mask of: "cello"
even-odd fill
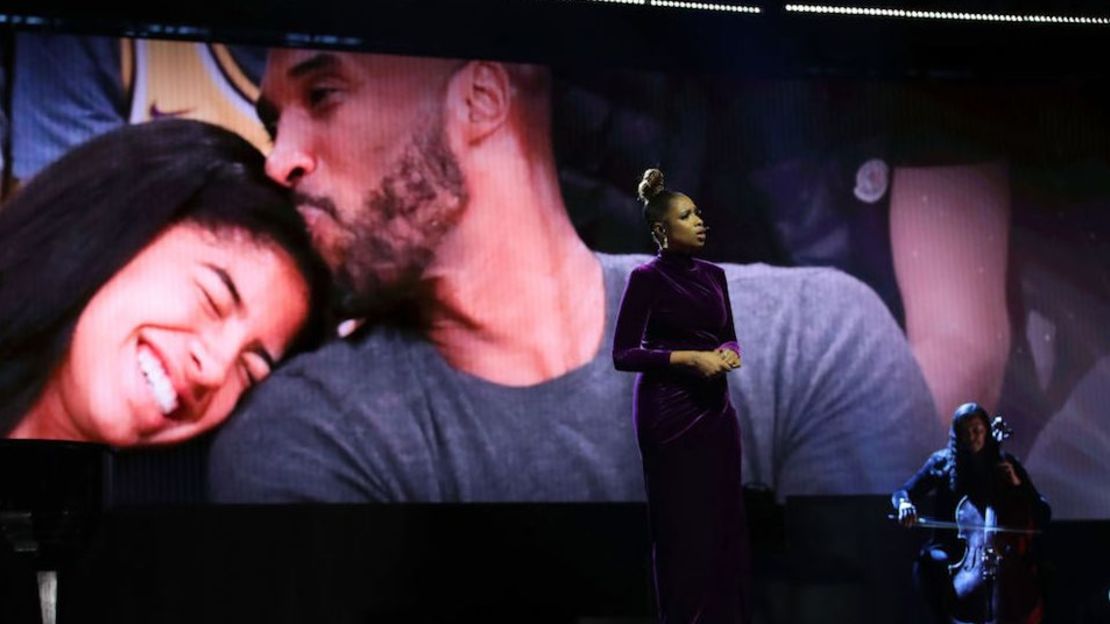
[[[1014,486],[1006,484],[993,488],[996,495],[986,500],[978,500],[966,494],[957,505],[955,516],[959,539],[966,543],[962,558],[949,567],[956,599],[953,608],[953,615],[958,621],[991,624],[1034,624],[1042,619],[1043,603],[1036,577],[1036,566],[1029,561],[1033,536],[1037,534],[1031,502],[1013,490]],[[1001,416],[991,422],[991,434],[999,444],[1013,434]]]

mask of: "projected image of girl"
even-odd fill
[[[638,372],[634,401],[634,420],[642,459],[650,515],[655,583],[661,622],[743,622],[748,611],[746,598],[749,570],[746,522],[742,499],[740,434],[736,412],[729,399],[726,375],[742,367],[724,270],[694,256],[704,248],[707,230],[699,210],[689,196],[664,189],[663,172],[649,168],[638,188],[652,236],[660,248],[658,256],[632,271],[621,304],[614,338],[613,357],[617,369]]]
[[[327,295],[326,272],[312,250],[303,222],[283,190],[265,177],[262,154],[236,134],[199,121],[169,120],[121,128],[83,144],[34,177],[0,211],[0,397],[0,436],[91,441],[119,447],[182,442],[224,422],[242,394],[265,378],[280,359],[319,340],[323,324],[318,316]]]

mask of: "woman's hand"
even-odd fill
[[[672,363],[693,367],[704,377],[711,378],[736,368],[729,364],[724,356],[717,351],[678,351],[672,353]]]
[[[718,351],[711,352],[694,352],[695,356],[692,365],[705,377],[710,378],[727,372],[734,369]]]
[[[730,369],[736,369],[742,366],[740,355],[736,352],[730,349],[723,348],[719,348],[714,351],[719,354],[730,367]]]
[[[898,510],[898,521],[903,526],[909,528],[916,524],[917,518],[916,508],[909,500],[902,500],[899,505]]]

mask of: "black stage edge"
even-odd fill
[[[108,510],[86,553],[60,574],[59,623],[100,622],[439,622],[468,621],[559,622],[650,621],[652,609],[646,509],[640,504],[472,505],[169,507]],[[887,520],[888,502],[883,496],[798,498],[789,500],[782,517],[755,502],[753,523],[758,621],[768,623],[866,622],[924,624],[926,610],[911,586],[911,560],[925,532],[902,530]],[[1107,622],[1110,569],[1103,559],[1110,550],[1110,522],[1055,522],[1043,538],[1049,561],[1048,622]],[[2,622],[34,621],[33,582],[6,551],[0,555]]]

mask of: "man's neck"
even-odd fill
[[[600,348],[606,315],[602,270],[594,254],[580,240],[567,215],[555,176],[539,173],[495,171],[492,179],[472,178],[472,195],[466,214],[438,252],[436,261],[427,273],[432,298],[422,307],[427,336],[451,366],[489,381],[512,386],[532,385],[555,378],[592,360]]]

